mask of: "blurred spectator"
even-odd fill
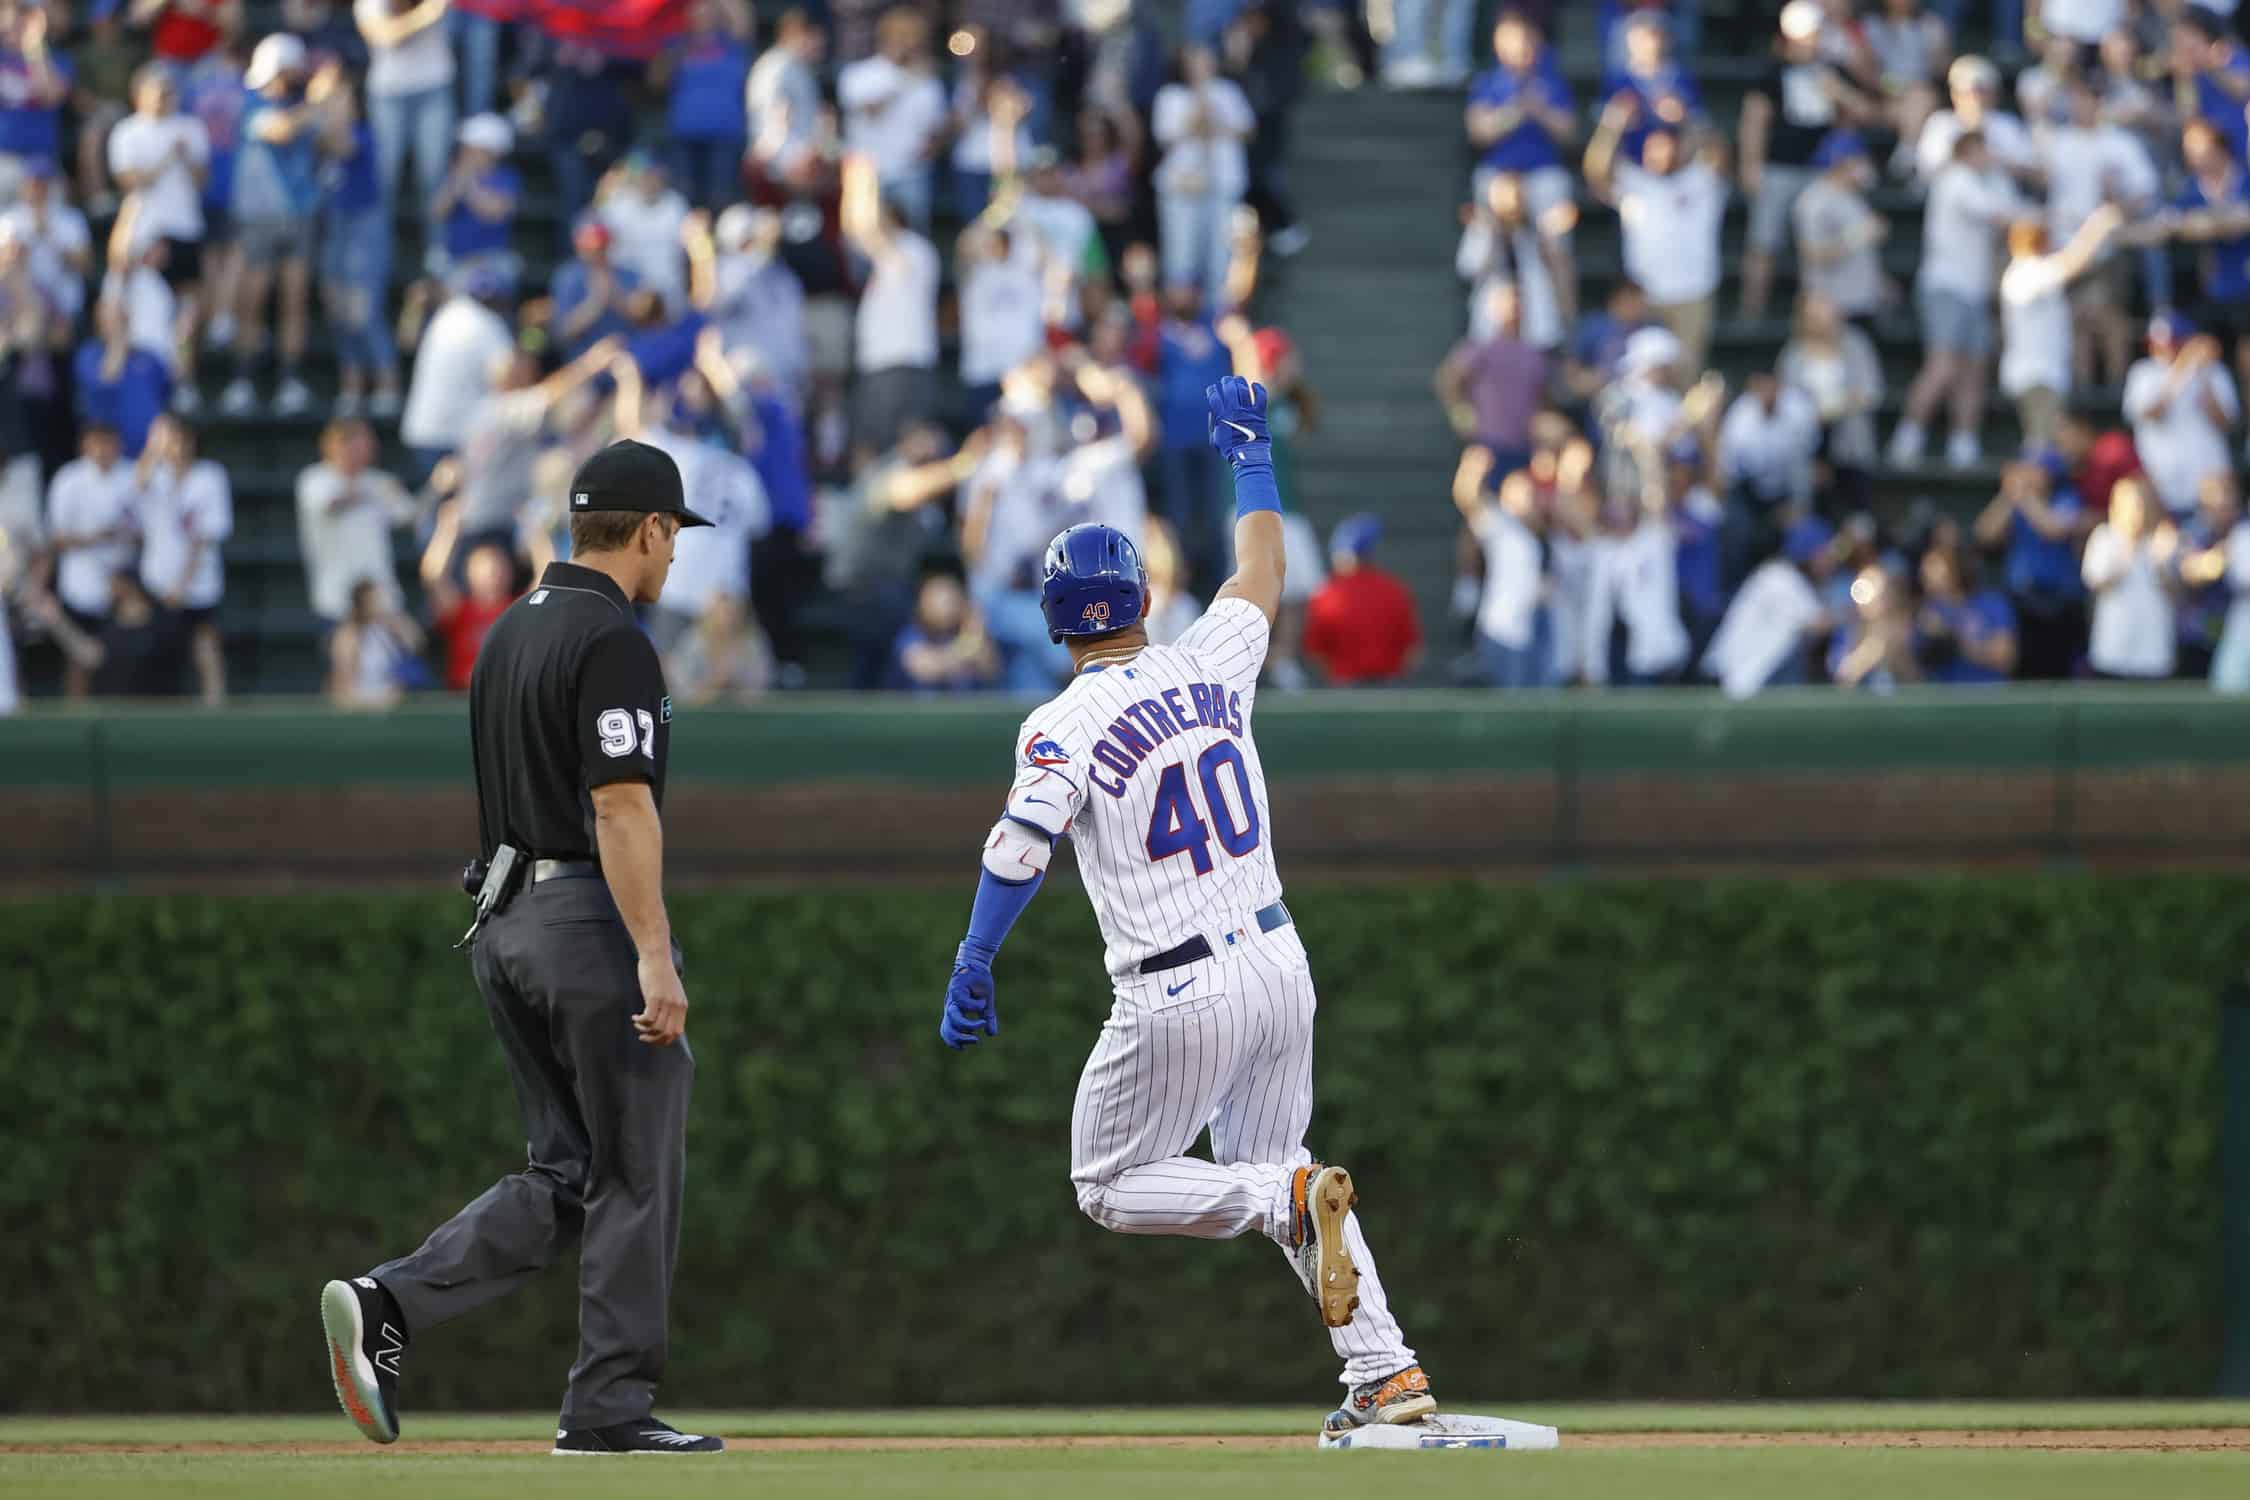
[[[500,116],[488,113],[471,116],[458,127],[455,157],[429,210],[442,227],[443,265],[449,274],[474,265],[489,266],[512,285],[518,278],[521,263],[510,247],[512,229],[522,194],[521,178],[507,160],[514,150],[514,129]]]
[[[1058,185],[1064,197],[1082,206],[1094,223],[1106,259],[1113,263],[1122,257],[1129,236],[1135,196],[1133,149],[1120,119],[1103,110],[1090,108],[1080,111],[1076,158],[1067,168],[1058,169]],[[1036,150],[1032,159],[1036,170],[1039,160]]]
[[[243,0],[131,0],[122,6],[131,27],[149,29],[149,46],[159,60],[172,64],[192,63],[218,46],[224,37],[240,31],[243,18]]]
[[[2039,47],[2040,62],[2016,75],[2016,96],[2024,123],[2036,134],[2045,128],[2067,121],[2072,113],[2066,96],[2069,88],[2086,76],[2079,45],[2067,37],[2049,35]]]
[[[1628,160],[1639,163],[1647,134],[1654,129],[1667,129],[1677,133],[1708,127],[1700,94],[1692,77],[1677,63],[1664,16],[1643,10],[1622,24],[1626,68],[1604,78],[1605,106],[1624,100],[1628,122],[1623,132],[1621,149]]]
[[[626,86],[639,78],[641,69],[584,43],[557,39],[541,44],[540,82],[544,84],[544,123],[565,226],[574,225],[595,197],[595,192],[634,140],[639,124]]]
[[[1975,540],[1985,549],[2005,548],[2005,590],[2017,620],[2020,677],[2056,681],[2071,676],[2086,635],[2085,589],[2079,566],[2078,547],[2098,518],[2088,513],[2076,491],[2057,485],[2064,471],[2061,456],[2051,450],[2035,450],[2028,456],[2003,468],[2000,490],[1975,521]]]
[[[1924,245],[1916,292],[1925,350],[1922,366],[1906,395],[1904,413],[1889,445],[1891,463],[1907,467],[1922,462],[1927,427],[1942,401],[1947,403],[1952,424],[1945,459],[1953,468],[1971,467],[1982,455],[1979,437],[1993,345],[1992,299],[1998,282],[1997,242],[2004,224],[2027,211],[2005,174],[1995,167],[1984,136],[1973,130],[1956,137],[1952,161],[1932,178],[1924,219]]]
[[[2180,523],[2179,547],[2174,562],[2176,639],[2179,644],[2175,675],[2199,679],[2211,675],[2224,622],[2232,600],[2224,583],[2226,541],[2242,516],[2234,476],[2214,473],[2200,485],[2198,510]]]
[[[2245,103],[2250,100],[2250,58],[2231,35],[2227,11],[2233,7],[2188,5],[2171,20],[2169,61],[2175,94],[2184,125],[2188,117],[2207,119],[2226,135],[2231,157],[2241,160],[2250,141],[2250,128],[2245,121]]]
[[[1792,211],[1802,286],[1829,299],[1845,317],[1856,320],[1871,319],[1889,299],[1892,290],[1879,254],[1889,235],[1890,221],[1870,205],[1866,195],[1875,177],[1862,139],[1855,133],[1839,129],[1824,136],[1810,159],[1817,173],[1798,196]]]
[[[2015,400],[2026,444],[2046,446],[2055,440],[2074,374],[2071,304],[2066,299],[2066,288],[2092,264],[2123,219],[2114,205],[2104,204],[2093,213],[2058,252],[2048,253],[2047,229],[2035,220],[2018,220],[2008,231],[2011,260],[2000,281],[2003,335],[1999,374],[2000,391]]]
[[[799,180],[815,167],[821,105],[820,85],[816,71],[826,51],[826,34],[805,9],[793,6],[781,12],[771,44],[751,69],[747,89],[750,172],[769,183]]]
[[[58,469],[49,484],[47,502],[47,545],[55,557],[54,592],[70,622],[89,635],[98,634],[112,606],[115,577],[129,575],[138,536],[133,507],[133,472],[122,460],[119,436],[114,428],[88,421],[80,431],[80,457]],[[93,685],[95,663],[82,652],[68,652],[63,685],[66,698],[85,698]]]
[[[512,555],[518,553],[534,497],[533,473],[552,410],[580,387],[608,371],[623,353],[622,340],[610,339],[597,344],[569,364],[541,380],[535,358],[519,350],[498,355],[488,390],[471,412],[458,453],[457,527],[460,551],[465,555],[486,543],[496,543]]]
[[[321,121],[317,103],[306,97],[304,45],[292,35],[276,34],[259,43],[244,82],[254,97],[243,119],[243,141],[233,174],[231,217],[243,264],[236,313],[235,375],[221,396],[221,410],[230,415],[246,415],[256,407],[253,376],[266,351],[265,316],[269,292],[278,292],[279,372],[273,406],[280,415],[294,415],[309,408],[312,395],[300,376],[308,332],[310,255],[319,200],[317,142]]]
[[[928,22],[920,12],[900,5],[884,12],[876,28],[876,54],[845,65],[837,75],[837,98],[843,111],[845,147],[870,161],[882,196],[895,205],[902,222],[920,233],[929,227],[933,195],[933,157],[948,116],[944,92],[929,55]]]
[[[370,122],[377,142],[380,176],[387,203],[401,204],[401,178],[411,154],[418,188],[409,201],[419,205],[426,227],[434,218],[430,211],[448,170],[456,116],[454,99],[455,59],[443,24],[449,10],[448,0],[354,0],[353,18],[371,53],[364,89]]]
[[[1051,296],[1059,289],[1064,305],[1054,319],[1061,326],[1076,326],[1081,320],[1078,313],[1097,314],[1100,308],[1087,306],[1090,286],[1109,291],[1111,264],[1102,226],[1087,206],[1071,195],[1071,183],[1061,167],[1059,155],[1050,147],[1040,147],[1028,153],[1026,175],[1018,182],[1011,223],[1036,239],[1044,260]],[[1232,223],[1238,240],[1243,232],[1248,210],[1237,209]]]
[[[1520,470],[1501,478],[1494,453],[1489,447],[1471,446],[1464,451],[1453,482],[1453,500],[1484,555],[1481,598],[1476,615],[1476,653],[1483,681],[1498,688],[1517,689],[1550,685],[1552,629],[1545,606],[1547,590],[1542,558],[1544,523],[1538,512],[1530,476]],[[1498,494],[1490,487],[1497,477]]]
[[[419,678],[415,663],[424,642],[420,628],[403,613],[377,580],[365,577],[351,587],[347,614],[328,639],[328,698],[335,707],[346,709],[378,709],[391,707]]]
[[[706,244],[694,226],[689,239],[691,299],[713,322],[730,357],[749,361],[793,402],[802,402],[807,389],[810,361],[803,284],[793,270],[777,256],[781,219],[774,211],[737,203],[720,214],[709,239],[707,260],[698,265]]]
[[[1879,13],[1868,15],[1862,23],[1868,44],[1875,54],[1888,122],[1904,147],[1911,147],[1936,104],[1935,85],[1952,58],[1951,38],[1944,20],[1924,9],[1919,0],[1884,0]]]
[[[2218,340],[2199,333],[2178,314],[2165,314],[2151,320],[2147,356],[2132,367],[2123,390],[2123,412],[2133,425],[2134,444],[2156,499],[2175,516],[2192,511],[2205,476],[2230,470],[2229,434],[2242,415],[2237,388],[2224,366]]]
[[[1728,578],[1744,577],[1753,562],[1771,553],[1781,536],[1783,516],[1802,507],[1811,499],[1814,463],[1823,441],[1823,427],[1818,407],[1804,390],[1785,384],[1771,371],[1750,374],[1743,391],[1728,408],[1719,433],[1717,457],[1725,495],[1727,522],[1723,551]]]
[[[1153,258],[1144,246],[1135,246],[1126,259],[1128,285],[1134,285],[1134,364],[1154,380],[1159,442],[1154,463],[1157,503],[1187,560],[1190,586],[1208,589],[1224,576],[1222,561],[1231,528],[1223,524],[1222,469],[1208,442],[1209,409],[1203,392],[1212,383],[1233,371],[1234,357],[1205,308],[1200,288],[1194,284],[1168,286],[1160,303],[1153,289]]]
[[[133,232],[136,251],[152,241],[164,241],[163,272],[176,297],[178,329],[173,367],[185,389],[194,386],[196,333],[202,305],[205,220],[201,196],[210,172],[212,145],[207,127],[198,117],[178,111],[179,91],[172,74],[154,62],[136,73],[133,93],[135,110],[108,134],[107,165],[116,186],[138,202]]]
[[[1725,512],[1711,485],[1701,445],[1693,435],[1675,438],[1663,453],[1664,518],[1671,528],[1678,613],[1690,639],[1690,659],[1698,657],[1721,621],[1726,601],[1721,550]]]
[[[0,6],[0,203],[12,202],[20,192],[24,174],[35,160],[57,170],[62,162],[62,111],[70,96],[75,74],[68,60],[54,53],[48,44],[51,17],[44,6],[15,3]]]
[[[2136,679],[2169,677],[2174,669],[2176,650],[2172,569],[2179,552],[2179,529],[2155,507],[2149,486],[2137,477],[2120,480],[2112,492],[2109,516],[2086,540],[2082,575],[2093,600],[2088,659],[2097,676]]]
[[[843,230],[854,250],[867,259],[871,267],[856,315],[854,347],[857,388],[851,438],[863,456],[890,448],[907,426],[931,414],[934,407],[934,373],[939,355],[937,308],[941,271],[937,253],[928,241],[909,227],[896,202],[880,194],[874,163],[854,157],[844,167]]]
[[[634,271],[617,263],[612,255],[613,237],[607,225],[590,216],[581,220],[573,233],[573,255],[552,272],[549,290],[554,319],[552,335],[566,356],[575,357],[600,339],[626,332],[631,326],[624,313],[629,298],[641,285]]]
[[[2036,145],[2021,119],[1998,106],[2001,75],[1986,58],[1962,55],[1946,70],[1950,107],[1932,112],[1915,143],[1915,167],[1923,182],[1930,185],[1958,159],[1957,144],[1964,135],[1972,133],[1982,136],[1991,168],[2035,190],[2039,185],[2041,169]]]
[[[1828,632],[1831,623],[1814,586],[1832,568],[1834,530],[1815,517],[1798,521],[1785,535],[1783,553],[1766,561],[1751,573],[1733,599],[1702,657],[1701,672],[1717,680],[1728,697],[1746,698],[1766,687],[1807,681],[1805,658],[1808,642]]]
[[[1779,53],[1757,88],[1745,98],[1741,120],[1741,183],[1751,202],[1747,247],[1742,264],[1744,317],[1763,317],[1772,287],[1774,259],[1786,242],[1797,198],[1816,177],[1815,154],[1831,129],[1873,122],[1879,107],[1822,54],[1823,13],[1817,0],[1792,0],[1781,9]],[[1652,299],[1663,300],[1651,286]]]
[[[1150,132],[1164,153],[1154,172],[1163,270],[1166,288],[1194,285],[1215,305],[1225,296],[1233,212],[1248,188],[1246,145],[1257,123],[1246,98],[1232,81],[1219,75],[1216,55],[1207,47],[1189,46],[1180,53],[1178,81],[1167,84],[1156,96]]]
[[[1829,677],[1839,688],[1886,692],[1921,679],[1921,668],[1916,656],[1915,622],[1907,586],[1881,564],[1863,566],[1852,582],[1849,596],[1855,608],[1837,629],[1829,653]]]
[[[306,568],[308,600],[313,611],[333,626],[354,613],[354,592],[363,586],[374,588],[381,613],[396,613],[404,599],[396,576],[392,532],[413,523],[419,511],[414,499],[395,477],[373,467],[376,454],[374,434],[362,419],[336,419],[322,431],[320,461],[300,472],[295,487],[299,548]]]
[[[1547,356],[1521,335],[1521,302],[1516,285],[1502,281],[1486,290],[1488,335],[1464,340],[1451,351],[1436,373],[1436,390],[1458,437],[1491,449],[1498,472],[1505,474],[1521,466],[1530,456],[1532,419],[1539,408],[1547,377]]]
[[[663,660],[666,683],[683,703],[746,702],[765,692],[774,680],[774,664],[765,639],[738,597],[718,593],[689,630],[679,636]]]
[[[1473,341],[1490,335],[1491,289],[1503,285],[1514,287],[1523,324],[1522,338],[1546,352],[1560,345],[1573,312],[1568,255],[1560,238],[1529,218],[1521,178],[1509,172],[1489,176],[1483,199],[1465,214],[1465,225],[1455,258],[1456,273],[1470,285],[1470,336]]]
[[[2130,434],[2118,428],[2101,429],[2086,416],[2066,415],[2059,424],[2054,450],[2061,464],[2059,484],[2074,489],[2087,509],[2097,517],[2106,513],[2110,491],[2118,479],[2142,471]]]
[[[471,115],[485,113],[495,106],[501,36],[507,26],[533,7],[534,0],[452,0],[445,19],[447,39],[455,53],[461,75],[462,113]]]
[[[746,94],[751,65],[750,14],[741,0],[691,0],[685,28],[661,53],[655,71],[668,87],[666,135],[672,155],[672,175],[693,205],[715,211],[735,199],[749,131]]]
[[[907,426],[895,447],[861,470],[843,501],[821,510],[825,581],[846,601],[857,653],[851,681],[854,688],[880,687],[894,674],[896,637],[911,615],[921,561],[944,544],[945,518],[940,506],[978,467],[990,442],[989,433],[979,431],[949,457],[944,430],[926,422]]]
[[[351,7],[347,0],[284,0],[280,8],[284,28],[303,40],[317,67],[335,64],[356,77],[364,76],[369,60],[368,48],[349,14]],[[221,26],[215,46],[238,29],[237,22]],[[452,15],[456,20],[465,14],[464,4],[480,0],[455,0]],[[518,0],[481,0],[486,6],[514,5]]]
[[[91,233],[85,216],[63,199],[56,174],[42,162],[27,170],[23,197],[0,217],[23,248],[26,270],[32,282],[64,323],[74,322],[84,310],[87,274],[92,262]]]
[[[963,221],[974,221],[990,203],[994,172],[1020,169],[1033,148],[1033,138],[1026,122],[1033,100],[998,67],[991,39],[966,30],[961,34],[971,49],[958,67],[947,129],[953,140],[949,163],[953,187],[953,212]]]
[[[1581,651],[1584,679],[1594,685],[1648,686],[1673,682],[1687,663],[1692,643],[1682,618],[1679,594],[1678,535],[1671,521],[1669,497],[1657,466],[1651,465],[1652,482],[1641,495],[1612,495],[1601,502],[1587,546],[1589,566]]]
[[[923,578],[918,590],[912,618],[900,633],[895,646],[896,669],[908,691],[923,693],[970,691],[996,686],[999,675],[999,656],[957,575],[934,571]]]
[[[2182,140],[2188,175],[2167,222],[2171,237],[2197,247],[2198,318],[2233,360],[2239,379],[2250,381],[2250,184],[2237,156],[2230,155],[2218,128],[2207,120],[2193,120],[2183,131]]]
[[[1615,378],[1631,335],[1652,325],[1645,292],[1628,278],[1613,282],[1603,307],[1581,314],[1571,332],[1563,358],[1562,383],[1573,403],[1590,403]]]
[[[1548,223],[1548,216],[1573,201],[1575,181],[1562,152],[1577,141],[1573,98],[1545,50],[1538,30],[1516,9],[1503,10],[1492,34],[1496,66],[1479,74],[1470,89],[1465,126],[1471,143],[1480,153],[1475,181],[1480,199],[1486,173],[1508,172],[1520,176],[1526,212],[1534,223]],[[1574,284],[1576,271],[1569,268],[1567,238],[1557,236],[1565,260],[1558,284]]]
[[[178,618],[158,610],[130,569],[121,569],[106,578],[102,608],[93,618],[43,595],[32,606],[31,615],[45,625],[65,654],[66,693],[73,697],[135,698],[173,695],[180,690],[183,634]],[[80,684],[74,693],[67,685]]]
[[[173,385],[159,355],[132,346],[126,301],[121,297],[105,297],[96,305],[94,334],[78,348],[72,370],[79,420],[108,426],[118,432],[125,457],[140,457],[152,423],[166,410]]]
[[[2231,695],[2250,693],[2250,527],[2238,516],[2225,535],[2203,554],[2190,580],[2215,585],[2225,590],[2226,605],[2222,628],[2211,664],[2210,679],[2214,691]],[[2191,559],[2182,564],[2184,575],[2198,559]]]
[[[663,167],[647,153],[637,150],[627,153],[616,169],[605,177],[597,199],[596,214],[610,234],[610,253],[619,268],[631,272],[641,288],[658,293],[673,314],[685,309],[688,300],[683,232],[689,217],[688,201],[668,184]]]
[[[512,351],[516,344],[508,323],[495,308],[505,294],[504,284],[487,268],[470,268],[421,333],[398,435],[414,456],[414,480],[425,479],[439,460],[462,445],[470,417],[488,390],[492,371],[501,357]]]
[[[1926,680],[1952,684],[1994,684],[2008,681],[2015,673],[2019,654],[2015,611],[2002,591],[1978,586],[1974,555],[1955,546],[1933,547],[1923,555],[1920,567],[1923,601],[1916,619],[1916,654]]]
[[[135,517],[143,539],[139,565],[141,585],[162,609],[177,614],[185,628],[202,703],[219,705],[225,697],[225,668],[216,612],[224,590],[221,545],[234,531],[233,489],[225,468],[197,456],[199,434],[179,418],[159,417],[133,473]]]
[[[1268,251],[1284,260],[1301,252],[1309,243],[1309,234],[1299,222],[1287,183],[1291,149],[1291,127],[1306,84],[1306,60],[1311,37],[1298,6],[1275,0],[1258,0],[1244,5],[1226,35],[1225,51],[1229,66],[1236,71],[1257,123],[1248,151],[1248,203],[1255,209]],[[1464,36],[1460,73],[1450,81],[1456,86],[1468,80],[1468,58]]]
[[[388,314],[392,233],[382,192],[373,130],[362,120],[349,83],[337,83],[320,139],[324,196],[318,277],[339,366],[339,389],[334,416],[353,417],[364,408],[378,418],[397,417],[402,405],[398,359]]]
[[[1871,497],[1871,471],[1878,457],[1874,413],[1883,396],[1884,384],[1880,360],[1868,336],[1845,321],[1835,302],[1809,290],[1800,299],[1792,338],[1782,351],[1775,371],[1783,385],[1803,392],[1810,400],[1820,427],[1818,454],[1825,467],[1827,482],[1820,487],[1831,496],[1832,508],[1854,511],[1865,508]]]
[[[2091,81],[2080,76],[2064,88],[2065,122],[2043,126],[2038,133],[2047,185],[2046,226],[2050,243],[2066,247],[2106,208],[2128,221],[2147,217],[2159,197],[2161,181],[2144,148],[2129,132],[2102,119],[2100,97]],[[2073,366],[2080,384],[2117,383],[2123,380],[2133,340],[2125,309],[2131,269],[2123,259],[2110,256],[2107,244],[2097,241],[2085,270],[2071,286],[2070,299],[2075,330]]]
[[[1045,335],[1040,264],[1036,245],[1019,238],[1008,225],[978,221],[962,232],[956,254],[960,340],[960,376],[967,398],[967,415],[971,423],[980,423],[999,398],[1002,375],[1043,351]]]
[[[465,590],[452,581],[453,554],[458,538],[459,511],[449,507],[440,510],[438,522],[423,556],[420,570],[434,637],[442,653],[444,685],[453,692],[467,691],[481,642],[516,597],[514,562],[505,546],[490,541],[468,547],[460,572],[466,582]]]
[[[1385,86],[1394,89],[1458,87],[1469,78],[1471,37],[1478,8],[1471,0],[1395,0],[1391,10],[1392,32],[1384,52],[1381,77]]]
[[[1723,275],[1720,235],[1729,193],[1720,146],[1706,137],[1690,156],[1690,139],[1668,130],[1653,130],[1645,140],[1641,165],[1615,160],[1624,111],[1614,103],[1603,115],[1588,148],[1584,170],[1595,193],[1617,209],[1623,236],[1623,262],[1626,275],[1645,291],[1655,317],[1679,339],[1687,367],[1702,370],[1712,336],[1717,292]]]
[[[1183,568],[1180,554],[1169,527],[1161,519],[1151,518],[1146,523],[1140,549],[1148,580],[1148,597],[1143,616],[1150,642],[1161,646],[1176,642],[1204,612],[1200,602],[1181,588]]]
[[[667,429],[650,430],[644,438],[672,453],[697,495],[697,510],[713,523],[690,541],[684,532],[676,545],[674,564],[648,624],[659,650],[668,654],[683,640],[700,632],[711,646],[735,641],[743,633],[750,600],[750,566],[755,537],[766,529],[768,518],[767,497],[753,468],[739,456],[712,443],[686,436],[677,421]],[[734,618],[713,622],[714,610]]]

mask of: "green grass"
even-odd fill
[[[353,1448],[332,1455],[261,1452],[256,1445],[353,1443],[356,1435],[340,1417],[0,1417],[0,1495],[78,1500],[319,1495],[322,1500],[589,1497],[926,1497],[930,1500],[1194,1500],[1262,1492],[1306,1500],[1509,1495],[1510,1500],[1784,1500],[1837,1495],[1856,1500],[2221,1500],[2250,1495],[2250,1452],[2145,1453],[1789,1447],[1758,1449],[1662,1448],[1572,1451],[1572,1432],[1837,1431],[1896,1429],[2250,1426],[2250,1402],[1550,1406],[1465,1402],[1463,1406],[1562,1425],[1566,1444],[1560,1453],[1319,1454],[1308,1448],[1314,1414],[1307,1409],[922,1411],[837,1413],[676,1413],[684,1426],[739,1436],[1304,1435],[1306,1450],[1195,1448],[1014,1448],[909,1452],[735,1452],[721,1459],[605,1462]],[[409,1416],[410,1439],[535,1442],[553,1431],[544,1414]],[[132,1455],[90,1446],[125,1443],[240,1443],[241,1453]],[[9,1453],[9,1446],[90,1445],[85,1453]]]

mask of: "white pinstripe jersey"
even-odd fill
[[[1067,833],[1105,941],[1107,968],[1116,976],[1198,934],[1217,944],[1280,896],[1266,784],[1249,726],[1256,684],[1271,633],[1263,612],[1246,600],[1220,600],[1171,646],[1150,645],[1126,663],[1089,669],[1023,723],[1015,748],[1016,776],[1007,801],[1007,816],[1057,838]]]

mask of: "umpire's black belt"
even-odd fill
[[[602,872],[598,862],[587,860],[569,860],[540,858],[532,866],[532,884],[561,879],[598,877]]]
[[[1137,971],[1143,975],[1154,974],[1177,968],[1212,956],[1213,950],[1206,937],[1198,935],[1170,949],[1142,961]],[[1292,919],[1284,903],[1277,902],[1256,912],[1253,919],[1261,933],[1270,932],[1290,924]]]

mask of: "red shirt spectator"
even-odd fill
[[[173,62],[195,62],[220,44],[229,22],[239,29],[241,22],[241,0],[169,0],[155,19],[151,33],[151,48],[158,58]]]
[[[2056,434],[2056,444],[2069,466],[2071,483],[2089,512],[2106,517],[2112,489],[2120,479],[2143,472],[2130,434],[2122,430],[2097,431],[2092,424],[2081,418],[2066,419]]]
[[[497,543],[484,543],[471,550],[462,569],[468,586],[465,594],[444,572],[451,549],[451,536],[433,537],[433,547],[425,557],[424,584],[431,604],[433,633],[443,647],[445,685],[456,692],[468,689],[478,652],[490,628],[515,600],[513,559]],[[441,523],[441,532],[451,529],[451,518]]]
[[[1393,681],[1411,672],[1419,661],[1422,635],[1414,598],[1395,576],[1373,564],[1369,556],[1382,531],[1378,517],[1362,514],[1338,524],[1332,543],[1332,574],[1308,603],[1302,653],[1320,664],[1335,685]]]

